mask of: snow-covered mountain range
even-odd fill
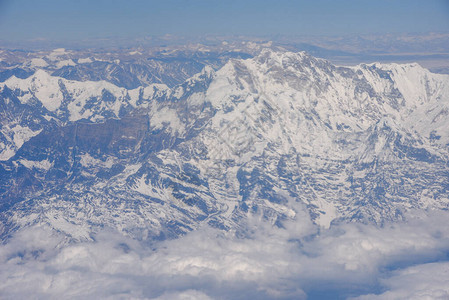
[[[349,221],[381,224],[386,221],[403,219],[405,213],[419,209],[447,209],[449,205],[449,76],[431,73],[417,64],[364,64],[352,67],[340,67],[302,52],[297,53],[265,49],[250,59],[227,58],[226,62],[213,64],[179,84],[142,80],[139,87],[118,84],[119,79],[95,76],[95,67],[87,67],[89,78],[82,77],[80,67],[51,75],[47,70],[39,70],[29,76],[13,76],[0,83],[0,198],[0,234],[5,237],[18,228],[42,222],[76,239],[88,239],[98,228],[111,227],[140,239],[162,239],[176,237],[206,224],[243,235],[248,230],[247,221],[250,216],[257,215],[280,227],[285,220],[299,218],[298,212],[306,208],[315,223],[328,228],[332,223]]]

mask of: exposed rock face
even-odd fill
[[[128,90],[106,82],[78,82],[55,77],[41,71],[26,79],[11,78],[1,85],[0,112],[4,117],[1,128],[2,158],[0,169],[1,218],[4,224],[3,236],[18,227],[43,221],[75,238],[87,238],[97,227],[110,226],[142,239],[176,237],[205,223],[244,234],[247,216],[258,214],[280,227],[286,218],[297,218],[297,210],[307,207],[315,222],[325,227],[342,220],[379,223],[403,218],[403,212],[415,209],[447,209],[449,205],[449,116],[449,76],[433,74],[417,65],[375,64],[352,67],[338,67],[303,53],[276,52],[268,50],[249,60],[232,59],[216,72],[208,67],[183,83],[170,89],[162,84]]]

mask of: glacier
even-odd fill
[[[219,64],[203,66],[202,70],[179,83],[154,81],[141,86],[128,87],[117,83],[117,78],[93,80],[95,71],[85,80],[76,80],[71,74],[40,69],[26,78],[12,76],[0,83],[1,126],[0,131],[0,236],[5,243],[0,253],[2,264],[10,264],[13,269],[28,255],[24,268],[43,268],[47,259],[63,273],[68,263],[93,271],[88,276],[104,276],[113,269],[139,264],[137,257],[143,258],[148,269],[138,271],[136,280],[144,280],[153,271],[163,277],[177,274],[177,289],[193,297],[206,299],[215,292],[236,299],[233,289],[245,299],[244,289],[259,289],[258,298],[284,298],[321,297],[315,284],[328,280],[335,287],[344,283],[335,276],[341,268],[347,277],[360,276],[359,281],[351,279],[340,296],[381,297],[387,286],[399,288],[391,294],[406,298],[412,295],[400,290],[403,273],[391,274],[392,283],[378,283],[379,269],[402,265],[434,263],[449,251],[445,230],[436,228],[446,220],[449,203],[449,75],[434,74],[417,64],[362,64],[350,67],[338,66],[303,52],[263,49],[250,58],[229,58]],[[23,255],[14,256],[19,243],[34,232],[55,243],[48,247],[33,239]],[[141,292],[132,297],[176,297],[169,289],[153,287],[157,292],[145,292],[128,281],[129,290]],[[44,61],[62,62],[60,68],[81,68],[68,62],[67,51],[58,50]],[[115,264],[95,265],[102,248],[112,249],[110,255],[124,260]],[[222,279],[230,292],[192,284],[194,278],[202,278],[216,287]],[[55,279],[46,273],[44,286],[56,293]],[[11,292],[17,284],[6,278],[4,288]],[[158,259],[167,262],[167,269],[156,271]],[[277,271],[271,284],[266,276],[269,269]],[[104,236],[111,236],[117,245],[108,244]],[[148,244],[156,250],[154,255],[145,251]],[[191,284],[193,289],[183,288],[182,279]],[[252,255],[267,261],[259,266]],[[448,291],[440,288],[435,295],[447,295]],[[217,259],[227,262],[230,268],[217,264]],[[35,67],[48,68],[44,63],[35,61]],[[327,266],[332,270],[328,278],[323,275]],[[171,252],[185,247],[187,254]],[[311,279],[305,278],[302,268],[312,275]],[[56,246],[62,250],[50,258]],[[366,286],[353,292],[351,286]],[[419,232],[421,224],[432,224]],[[233,281],[242,275],[243,284]],[[112,282],[123,280],[108,275]],[[95,60],[81,60],[83,66]],[[438,265],[444,273],[448,266]],[[322,266],[312,267],[322,259]]]
[[[381,224],[387,220],[400,220],[409,209],[448,209],[447,162],[448,127],[449,76],[431,73],[416,64],[400,65],[364,64],[354,67],[340,67],[302,52],[298,53],[263,50],[258,56],[247,60],[232,59],[217,71],[208,67],[182,84],[171,88],[158,84],[131,90],[117,87],[105,81],[71,81],[40,71],[26,79],[11,78],[2,83],[5,105],[18,106],[34,117],[13,127],[8,124],[2,128],[4,139],[16,153],[5,156],[3,167],[3,196],[19,206],[31,197],[35,203],[58,203],[63,208],[68,200],[74,208],[89,194],[105,204],[89,203],[97,209],[110,210],[109,204],[117,201],[119,207],[130,205],[128,199],[138,199],[129,214],[136,214],[142,222],[138,227],[146,231],[148,221],[153,227],[151,233],[175,235],[192,230],[204,222],[221,228],[237,230],[249,214],[259,212],[273,224],[295,216],[298,207],[306,206],[314,222],[326,228],[333,222],[344,220]],[[30,131],[25,140],[11,142],[11,136],[16,137],[18,125]],[[103,217],[110,212],[100,215],[97,224],[123,222],[113,217]],[[23,161],[46,161],[51,168],[34,168]],[[183,220],[167,227],[149,212],[168,220]],[[45,196],[34,198],[37,185]],[[94,220],[71,220],[77,224]],[[21,186],[20,177],[30,177]],[[90,164],[83,163],[86,157],[90,158]],[[53,190],[57,186],[61,187],[55,195]],[[136,229],[136,223],[125,226]]]

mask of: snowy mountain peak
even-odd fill
[[[0,85],[0,87],[6,87],[16,92],[20,101],[24,104],[33,105],[35,99],[49,112],[59,116],[68,112],[70,121],[75,121],[84,118],[94,120],[101,116],[86,108],[86,104],[91,107],[93,101],[98,103],[98,99],[102,99],[111,95],[114,99],[114,103],[107,103],[112,100],[101,102],[93,109],[103,111],[105,108],[113,111],[114,115],[118,117],[119,111],[121,106],[130,104],[128,92],[126,89],[118,87],[106,81],[86,81],[82,82],[70,80],[54,76],[43,70],[37,70],[33,75],[25,79],[20,79],[13,76]]]
[[[283,50],[275,50],[268,48],[264,48],[260,53],[260,54],[254,57],[254,60],[261,64],[265,64],[269,67],[280,67],[285,69],[290,68],[296,68],[301,65],[305,66],[320,63],[324,63],[331,64],[325,60],[313,57],[304,51],[298,52],[291,52]]]
[[[50,74],[43,70],[38,70],[32,75],[25,79],[20,79],[14,76],[5,81],[2,85],[14,90],[20,90],[21,94],[20,99],[23,103],[27,103],[33,96],[38,99],[45,108],[50,111],[54,111],[58,109],[62,103],[63,97],[60,87],[61,78],[51,76]]]
[[[26,79],[11,78],[3,84],[4,102],[9,111],[16,104],[33,106],[36,99],[44,104],[51,103],[43,92],[62,96],[54,110],[44,109],[29,115],[28,132],[11,121],[1,128],[5,144],[21,135],[28,137],[5,153],[5,186],[1,188],[18,207],[25,198],[50,208],[44,215],[60,213],[68,220],[90,228],[103,223],[140,236],[177,236],[206,223],[222,229],[239,231],[249,217],[256,215],[280,226],[285,219],[293,220],[305,206],[316,224],[325,227],[342,220],[380,223],[401,218],[403,212],[424,206],[441,209],[448,208],[447,163],[449,132],[449,76],[435,75],[416,65],[373,64],[350,67],[339,67],[306,54],[266,49],[251,59],[231,59],[216,71],[208,67],[172,88],[157,84],[128,90],[104,81],[78,81],[64,79],[40,72]],[[99,213],[89,220],[73,218],[86,205]],[[21,182],[13,181],[18,171],[26,173],[28,180]],[[57,194],[49,186],[59,186],[62,194]],[[62,211],[51,211],[57,202]],[[42,188],[42,197],[33,193]],[[68,205],[64,199],[76,199]]]

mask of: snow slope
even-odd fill
[[[381,223],[403,219],[407,213],[423,209],[445,209],[449,208],[448,127],[449,76],[433,74],[416,64],[364,64],[352,67],[340,67],[302,52],[296,53],[266,49],[252,59],[231,59],[218,71],[208,68],[172,89],[159,85],[129,90],[104,82],[80,82],[62,79],[40,71],[28,79],[9,78],[1,87],[15,92],[21,105],[43,105],[42,115],[58,120],[51,131],[39,128],[31,130],[37,135],[23,144],[12,159],[7,153],[1,171],[5,183],[0,191],[7,203],[1,207],[9,228],[43,222],[69,235],[81,238],[70,226],[58,227],[58,217],[85,230],[108,226],[142,239],[176,237],[206,224],[245,235],[250,217],[257,216],[282,228],[284,220],[295,220],[305,208],[313,221],[323,227],[342,222]],[[92,123],[80,122],[84,118]]]

